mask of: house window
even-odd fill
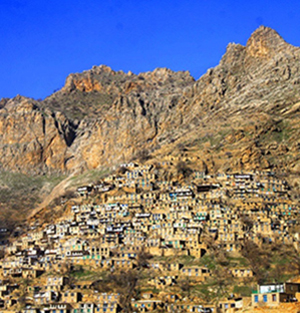
[[[267,302],[267,295],[263,295],[263,302]]]
[[[276,302],[276,294],[273,294],[272,297],[272,301],[275,302]]]
[[[258,303],[258,295],[255,295],[254,298],[254,302],[257,303]]]

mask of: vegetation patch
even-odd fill
[[[6,224],[1,226],[11,227],[25,219],[29,211],[42,201],[44,196],[50,193],[54,187],[62,181],[65,177],[65,175],[49,175],[31,176],[20,173],[4,172],[0,172],[0,197],[1,201],[0,206],[0,224],[4,220]]]

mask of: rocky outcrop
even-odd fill
[[[299,133],[298,129],[300,89],[300,73],[299,69],[300,49],[287,43],[273,29],[261,27],[251,35],[245,47],[238,44],[229,44],[218,66],[212,69],[195,82],[188,72],[176,72],[163,68],[137,75],[130,72],[114,71],[106,66],[95,66],[90,70],[80,73],[69,75],[63,88],[43,101],[39,102],[19,96],[13,99],[3,99],[0,103],[0,131],[1,141],[0,152],[2,169],[35,173],[52,172],[71,172],[78,169],[83,170],[107,166],[130,160],[140,151],[145,149],[153,155],[163,155],[167,153],[176,153],[176,147],[180,145],[198,151],[210,171],[276,167],[298,169],[297,148],[294,143]]]
[[[64,171],[65,168],[64,163],[67,156],[67,149],[72,137],[74,130],[68,119],[66,119],[60,112],[54,113],[48,110],[42,111],[38,106],[38,102],[19,96],[18,96],[6,102],[0,113],[0,159],[1,169],[6,170],[20,171],[28,173],[41,173],[47,171]]]

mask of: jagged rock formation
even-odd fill
[[[71,140],[74,131],[69,120],[68,120],[59,112],[55,113],[48,110],[43,112],[35,101],[19,96],[6,101],[0,115],[0,136],[1,140],[0,149],[1,165],[2,169],[9,169],[14,171],[31,172],[40,172],[41,170],[52,169],[64,170],[64,160],[67,156],[67,148],[68,144]]]
[[[128,160],[146,143],[150,142],[157,136],[159,119],[163,116],[165,120],[171,107],[180,96],[182,91],[182,87],[195,82],[188,72],[175,73],[167,69],[157,69],[150,73],[143,73],[138,75],[115,72],[105,66],[100,66],[82,74],[70,75],[67,79],[65,87],[42,103],[21,97],[3,101],[2,107],[3,120],[8,114],[15,128],[22,128],[22,132],[15,134],[11,132],[7,124],[3,124],[3,144],[9,151],[9,159],[2,162],[2,167],[6,169],[30,171],[71,171],[79,168],[86,169]],[[86,116],[80,120],[75,118],[77,103],[74,99],[78,99],[84,104],[83,112]],[[91,90],[92,86],[98,86]],[[88,100],[84,101],[87,95]],[[107,103],[105,99],[110,99]],[[164,109],[169,106],[168,110]]]
[[[245,47],[238,44],[229,44],[218,66],[212,69],[195,82],[188,72],[173,72],[167,69],[157,69],[153,71],[136,75],[132,73],[116,72],[105,66],[97,66],[80,74],[70,74],[63,88],[43,101],[39,102],[18,96],[13,99],[3,99],[0,104],[0,142],[1,169],[31,173],[58,172],[69,172],[79,169],[83,170],[128,161],[141,150],[146,149],[154,155],[162,155],[176,151],[176,147],[182,145],[193,151],[198,151],[202,162],[210,171],[276,167],[296,172],[300,169],[298,151],[300,146],[298,129],[300,90],[300,73],[299,69],[300,49],[285,42],[273,29],[261,27],[250,36]]]

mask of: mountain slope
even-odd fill
[[[188,72],[176,72],[166,69],[157,69],[153,71],[136,75],[132,73],[116,72],[106,66],[95,66],[90,70],[80,73],[69,75],[63,88],[43,101],[37,101],[19,96],[12,99],[2,99],[0,103],[0,166],[3,171],[23,172],[31,175],[36,174],[72,173],[112,166],[128,161],[137,156],[163,157],[170,154],[177,154],[183,150],[198,155],[202,165],[209,171],[246,170],[250,169],[271,168],[289,173],[298,173],[300,169],[299,153],[300,145],[299,119],[300,99],[300,49],[285,42],[276,31],[262,26],[253,33],[245,46],[237,44],[229,44],[218,66],[210,70],[195,82]]]

